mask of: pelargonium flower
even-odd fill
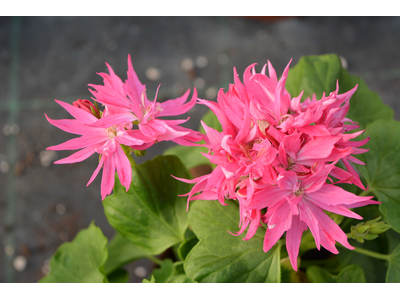
[[[197,94],[196,88],[194,88],[194,92],[191,100],[185,104],[190,91],[189,89],[183,96],[160,103],[156,101],[158,88],[154,101],[150,102],[147,98],[145,85],[140,82],[132,66],[130,55],[128,57],[128,66],[127,79],[124,83],[114,72],[110,66],[106,63],[110,74],[102,73],[98,74],[104,78],[104,86],[100,85],[88,84],[96,90],[89,90],[95,96],[94,100],[103,104],[114,112],[108,116],[104,117],[91,125],[95,127],[107,128],[113,125],[117,119],[120,123],[129,123],[133,122],[138,125],[139,131],[143,136],[144,144],[140,147],[134,149],[143,150],[149,147],[158,141],[166,141],[170,140],[181,145],[194,146],[194,142],[202,140],[204,136],[196,131],[178,126],[188,120],[170,120],[158,119],[158,117],[175,116],[183,114],[187,112],[196,104]]]
[[[101,189],[102,201],[111,192],[114,186],[114,175],[116,170],[121,183],[125,186],[127,191],[129,189],[132,177],[132,171],[129,160],[120,145],[124,145],[133,147],[143,145],[143,140],[138,139],[128,134],[132,127],[132,123],[122,124],[116,124],[108,128],[100,128],[89,126],[98,120],[93,114],[85,109],[78,107],[79,102],[73,105],[60,101],[56,100],[56,102],[69,112],[76,119],[52,120],[46,115],[47,120],[53,125],[67,132],[80,135],[82,137],[75,138],[61,144],[54,146],[48,147],[47,150],[76,150],[81,149],[70,156],[56,161],[55,164],[73,163],[85,160],[96,152],[101,155],[99,164],[89,181],[87,186],[94,180],[103,166],[103,173],[101,185]],[[107,114],[106,110],[103,115]]]
[[[361,197],[350,193],[337,186],[338,183],[354,184],[365,190],[357,172],[350,163],[364,164],[351,155],[365,152],[369,150],[359,148],[368,142],[368,138],[358,142],[350,141],[364,131],[349,134],[348,131],[358,128],[357,123],[345,117],[349,107],[349,101],[358,86],[343,94],[338,94],[339,84],[335,91],[317,101],[315,94],[301,103],[302,93],[293,99],[284,86],[288,75],[290,61],[279,80],[272,65],[268,62],[269,77],[265,74],[267,65],[263,67],[261,73],[256,73],[254,63],[245,70],[242,84],[234,67],[234,82],[226,93],[221,88],[217,98],[217,103],[199,99],[199,103],[206,105],[214,112],[221,124],[223,131],[219,132],[203,124],[208,140],[205,145],[209,150],[204,156],[217,166],[211,173],[191,180],[179,179],[185,182],[194,183],[192,190],[187,194],[189,200],[217,200],[225,206],[225,199],[233,199],[239,202],[240,230],[234,235],[240,235],[248,228],[244,241],[250,239],[262,223],[268,224],[263,248],[266,253],[282,236],[286,231],[286,245],[293,268],[297,271],[297,259],[302,233],[309,228],[319,250],[321,245],[333,253],[338,253],[334,243],[337,241],[349,249],[354,249],[347,241],[347,236],[333,220],[325,214],[324,210],[356,219],[362,218],[348,209],[380,202],[373,201],[371,196]],[[346,169],[336,167],[340,160]],[[262,209],[267,209],[266,213],[262,213]]]
[[[190,110],[196,103],[197,93],[195,88],[191,101],[185,103],[189,94],[189,90],[180,98],[166,101],[162,103],[150,102],[147,98],[145,91],[145,86],[141,84],[134,71],[129,56],[128,61],[128,78],[124,84],[107,63],[111,75],[100,73],[104,80],[104,86],[98,85],[91,85],[96,91],[91,90],[97,101],[104,105],[104,110],[100,111],[96,105],[87,100],[76,100],[73,105],[55,100],[76,119],[60,120],[53,120],[45,116],[51,124],[67,132],[77,134],[82,136],[46,149],[51,150],[80,150],[68,157],[54,162],[57,164],[81,162],[96,152],[100,155],[99,164],[89,181],[87,185],[91,183],[103,166],[103,173],[101,185],[101,191],[102,201],[111,192],[114,186],[114,176],[116,171],[123,186],[128,190],[130,186],[132,177],[132,171],[130,162],[122,147],[126,146],[136,150],[143,150],[160,141],[171,140],[179,144],[190,146],[203,139],[205,135],[180,126],[185,120],[162,120],[157,118],[163,116],[174,116],[182,114]]]

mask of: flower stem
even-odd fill
[[[146,256],[146,258],[147,258],[156,264],[161,266],[163,262],[162,260],[154,256],[148,255],[150,256]]]
[[[367,190],[365,190],[358,195],[361,196],[369,196],[367,195],[371,194],[372,191],[369,189]]]
[[[132,156],[133,155],[128,154],[130,155],[127,155],[128,159],[130,162],[132,168],[137,165],[136,164],[136,163]]]
[[[354,247],[356,248],[351,251],[353,251],[369,256],[377,259],[388,260],[390,259],[390,255],[384,254],[379,253],[368,250],[361,248]],[[345,248],[345,247],[338,243],[339,246],[343,248]]]

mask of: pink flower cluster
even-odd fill
[[[309,228],[314,238],[318,249],[322,246],[333,253],[339,253],[335,246],[336,241],[350,249],[354,248],[347,242],[347,236],[333,220],[325,214],[323,210],[358,219],[363,218],[348,209],[380,202],[372,201],[371,197],[360,197],[346,191],[335,184],[340,183],[354,184],[366,190],[351,163],[364,164],[352,154],[364,153],[369,150],[358,148],[368,142],[369,138],[359,141],[350,141],[364,132],[345,133],[359,127],[356,123],[345,117],[349,107],[349,101],[358,86],[343,94],[338,94],[339,86],[326,97],[325,93],[319,101],[315,95],[301,103],[302,92],[298,97],[292,98],[285,88],[290,61],[279,81],[272,65],[268,62],[269,78],[266,74],[266,64],[260,73],[256,73],[253,63],[244,71],[243,84],[234,68],[234,84],[230,85],[228,92],[219,91],[217,103],[204,100],[198,100],[213,111],[222,125],[223,131],[219,132],[202,123],[208,138],[206,147],[210,150],[204,156],[217,166],[212,173],[191,180],[179,179],[185,182],[196,183],[188,195],[188,200],[217,200],[225,206],[225,198],[239,200],[241,230],[234,235],[240,235],[248,228],[244,241],[253,237],[261,223],[269,224],[265,236],[263,249],[266,253],[280,238],[286,232],[286,246],[293,268],[297,271],[297,261],[302,233]],[[347,170],[336,166],[340,159]]]
[[[156,102],[157,93],[153,102],[147,99],[145,85],[141,84],[132,66],[130,56],[128,56],[128,66],[127,79],[124,83],[113,71],[111,67],[106,63],[110,74],[100,73],[104,80],[104,85],[88,85],[96,90],[90,90],[96,101],[104,105],[104,111],[100,111],[95,105],[88,100],[78,100],[71,105],[61,101],[55,100],[76,119],[53,120],[45,116],[51,124],[65,131],[82,136],[58,145],[46,148],[50,150],[80,150],[68,157],[54,162],[58,164],[81,162],[95,153],[101,154],[99,164],[89,181],[87,185],[91,183],[103,166],[103,174],[101,184],[101,191],[102,201],[111,192],[114,186],[114,176],[116,171],[122,185],[129,189],[132,178],[132,169],[128,158],[120,145],[124,145],[136,150],[145,150],[157,142],[170,140],[181,145],[191,146],[203,139],[203,135],[192,130],[180,126],[185,120],[162,120],[157,117],[175,116],[188,112],[196,103],[197,93],[195,88],[191,100],[185,104],[189,94],[189,90],[181,97],[160,103]]]

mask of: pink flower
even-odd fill
[[[104,112],[99,111],[98,107],[87,100],[77,100],[71,105],[55,100],[73,116],[76,120],[51,120],[46,116],[50,123],[65,131],[82,136],[56,146],[49,147],[48,150],[74,150],[83,149],[68,157],[57,161],[56,163],[72,163],[82,161],[95,153],[101,154],[99,164],[89,181],[88,186],[93,180],[103,166],[103,172],[101,187],[102,201],[111,192],[114,186],[114,176],[116,171],[122,185],[129,189],[132,177],[132,169],[128,158],[123,149],[122,145],[138,150],[143,150],[160,141],[171,140],[182,145],[193,146],[197,142],[203,139],[205,135],[179,126],[187,120],[168,120],[158,119],[158,117],[180,115],[190,110],[196,103],[197,93],[195,88],[191,101],[184,104],[189,94],[189,90],[180,98],[166,101],[162,103],[150,102],[147,98],[145,91],[145,86],[141,84],[134,71],[129,56],[128,61],[128,78],[124,84],[107,63],[110,74],[99,73],[104,79],[104,85],[89,85],[97,90],[91,90],[97,101],[105,105]],[[136,124],[139,129],[133,129]]]
[[[265,75],[266,65],[259,74],[255,72],[254,63],[245,70],[242,84],[234,68],[234,82],[225,94],[221,88],[216,103],[204,100],[198,100],[213,111],[222,125],[223,131],[219,132],[203,124],[208,140],[206,146],[209,150],[204,156],[217,165],[212,173],[192,180],[179,179],[183,181],[196,184],[187,195],[189,200],[217,200],[225,206],[225,197],[239,201],[240,229],[235,235],[240,235],[248,228],[244,241],[250,239],[262,223],[268,224],[264,242],[264,251],[267,252],[282,236],[286,231],[287,248],[293,268],[297,271],[297,259],[302,233],[309,228],[315,239],[317,248],[321,245],[333,253],[338,253],[335,244],[336,240],[347,248],[353,249],[347,241],[347,236],[334,221],[325,214],[324,210],[352,218],[362,218],[348,209],[378,203],[370,197],[360,197],[347,192],[335,184],[340,183],[354,184],[364,189],[358,174],[350,162],[364,164],[351,155],[365,152],[369,150],[358,148],[368,142],[368,138],[360,142],[349,141],[364,132],[362,131],[347,135],[347,131],[358,128],[357,124],[345,116],[349,108],[349,101],[357,86],[345,94],[338,94],[339,86],[332,93],[317,100],[315,95],[301,103],[302,93],[293,99],[284,87],[289,71],[289,64],[285,69],[279,81],[272,65],[268,62],[269,77]],[[335,166],[340,160],[347,170]],[[267,209],[266,213],[261,213],[261,209]],[[335,182],[331,177],[340,180]]]
[[[143,150],[154,144],[155,142],[171,140],[181,145],[195,146],[194,142],[198,142],[204,138],[202,134],[186,128],[178,126],[188,120],[164,120],[157,117],[174,116],[180,115],[187,112],[196,104],[197,92],[195,88],[191,101],[185,104],[185,102],[189,94],[189,90],[181,97],[160,103],[156,102],[158,89],[155,98],[152,102],[147,99],[145,85],[141,84],[132,66],[130,55],[128,57],[128,78],[124,83],[114,72],[110,66],[106,63],[110,74],[102,73],[98,74],[104,78],[104,86],[100,85],[88,84],[96,90],[90,90],[94,96],[95,100],[107,106],[111,111],[110,115],[104,117],[90,126],[107,128],[113,125],[116,119],[121,123],[130,123],[134,122],[138,125],[140,134],[144,141],[143,145],[134,149]],[[137,134],[136,137],[140,138]]]
[[[57,164],[81,162],[86,159],[96,152],[101,155],[99,164],[89,181],[87,185],[91,183],[103,166],[103,173],[101,185],[101,189],[102,201],[111,192],[114,186],[114,175],[116,170],[121,183],[125,187],[128,192],[132,177],[132,171],[129,160],[120,145],[135,147],[143,144],[142,140],[133,137],[129,134],[132,124],[118,123],[117,119],[114,124],[108,128],[101,128],[90,126],[98,120],[93,114],[85,109],[76,107],[79,102],[73,106],[67,103],[57,100],[55,101],[68,111],[76,119],[56,120],[52,120],[46,116],[47,120],[53,125],[67,132],[77,134],[82,136],[58,145],[46,148],[49,150],[75,150],[82,149],[68,157],[54,162]],[[103,115],[108,113],[106,111]]]

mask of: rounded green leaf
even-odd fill
[[[192,146],[194,147],[185,146],[177,145],[179,146],[175,146],[171,147],[164,151],[164,155],[174,155],[180,158],[180,159],[187,169],[190,169],[199,165],[206,164],[211,164],[209,160],[209,159],[202,155],[202,153],[207,153],[208,149],[204,147],[198,147]]]
[[[366,283],[364,272],[360,266],[356,265],[350,265],[344,269],[336,276],[331,274],[326,270],[318,266],[312,266],[307,269],[306,273],[309,280],[313,283]]]
[[[369,151],[358,156],[362,160],[367,164],[357,166],[357,167],[365,179],[369,187],[369,191],[373,193],[382,203],[380,209],[385,218],[385,220],[395,231],[400,232],[400,140],[400,123],[393,120],[387,121],[378,120],[368,126],[364,136],[369,135],[371,140],[363,147],[370,149]]]
[[[185,275],[181,275],[177,277],[173,282],[174,283],[195,283],[197,282],[189,278]]]
[[[400,283],[400,244],[392,253],[390,256],[389,261],[389,265],[386,278],[386,282],[391,283]]]
[[[72,242],[63,243],[52,257],[50,261],[50,273],[39,281],[43,283],[97,283],[108,282],[104,272],[104,264],[107,259],[107,239],[103,234],[100,228],[95,226],[93,221],[88,228],[80,231]]]
[[[365,128],[367,124],[375,120],[380,119],[384,120],[393,118],[394,112],[389,106],[385,105],[377,94],[369,89],[363,79],[359,77],[351,75],[341,66],[340,58],[334,54],[328,54],[316,56],[303,56],[296,65],[290,69],[286,83],[286,88],[293,97],[299,95],[301,91],[304,91],[302,99],[304,99],[315,94],[318,100],[322,97],[323,91],[327,95],[336,90],[336,82],[339,81],[339,93],[344,93],[352,89],[358,84],[357,90],[351,98],[349,111],[347,117],[359,123],[361,129]]]
[[[112,240],[111,240],[107,246],[108,252],[108,258],[104,266],[105,272],[107,275],[122,266],[134,260],[140,259],[145,257],[149,255],[149,253],[138,247],[133,244],[118,233],[116,233]]]
[[[280,246],[276,245],[271,250],[266,253],[263,250],[263,243],[265,231],[260,228],[255,236],[247,241],[243,241],[242,236],[238,237],[232,235],[228,231],[233,232],[238,231],[239,217],[238,203],[234,201],[226,201],[229,205],[224,207],[217,201],[195,201],[191,207],[189,213],[189,220],[194,232],[199,239],[198,243],[190,252],[186,258],[184,265],[185,270],[188,277],[198,282],[280,282]]]
[[[128,192],[125,191],[125,187],[121,186],[120,182],[116,179],[115,189],[115,193],[104,200],[103,203],[106,216],[110,224],[123,236],[136,246],[151,254],[159,254],[171,246],[184,240],[184,234],[188,224],[186,208],[187,204],[187,198],[178,196],[187,193],[191,189],[189,185],[173,178],[171,175],[182,178],[190,178],[188,171],[177,157],[173,156],[158,156],[152,160],[136,166],[132,169],[132,182]]]
[[[192,249],[198,242],[198,238],[196,236],[192,236],[192,237],[188,239],[181,243],[178,249],[178,254],[181,260],[184,261],[186,258],[188,254]]]

